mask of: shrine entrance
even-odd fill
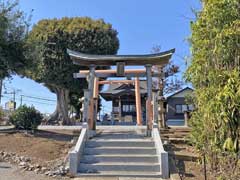
[[[147,135],[150,136],[153,126],[153,122],[157,120],[158,116],[154,116],[159,112],[155,112],[158,108],[153,108],[153,104],[154,104],[152,96],[153,93],[152,88],[152,77],[159,77],[164,78],[163,73],[154,73],[152,70],[152,66],[164,66],[169,63],[170,58],[175,51],[175,49],[155,54],[145,55],[91,55],[85,54],[70,50],[68,50],[68,53],[75,64],[83,66],[88,66],[90,70],[82,70],[74,74],[74,78],[87,78],[88,82],[88,89],[84,91],[84,108],[83,117],[84,121],[88,123],[89,130],[95,131],[96,129],[97,112],[99,92],[99,85],[104,84],[112,84],[116,83],[127,84],[135,84],[136,119],[137,125],[142,126],[142,113],[140,91],[139,78],[146,77],[146,86],[147,90],[146,105],[146,117]],[[116,70],[96,70],[96,67],[100,67],[102,66],[116,66]],[[108,78],[111,77],[125,77],[130,80],[98,80],[104,78]],[[146,69],[135,69],[129,70],[125,69],[126,66],[144,66]]]

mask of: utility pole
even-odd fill
[[[16,98],[16,92],[14,88],[13,93],[13,99],[14,107],[13,108],[15,112],[16,107],[16,103],[15,98],[16,100],[15,96]]]
[[[22,106],[23,96],[24,95],[20,95],[20,106]]]

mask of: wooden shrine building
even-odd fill
[[[137,122],[136,104],[136,100],[135,96],[136,94],[135,89],[135,85],[133,84],[110,84],[107,90],[100,92],[101,97],[105,99],[107,101],[112,101],[112,108],[111,113],[113,121],[114,119],[114,124],[136,124]],[[147,85],[145,80],[140,80],[139,82],[140,94],[141,100],[140,98],[141,103],[142,115],[141,113],[142,119],[142,124],[145,125],[146,123],[146,108],[145,103],[146,105],[147,91]]]

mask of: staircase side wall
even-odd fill
[[[162,176],[162,178],[166,179],[169,178],[169,165],[168,156],[168,152],[167,152],[164,150],[162,142],[160,136],[158,128],[157,128],[155,124],[154,127],[152,131],[152,136],[154,140],[155,146],[157,151],[158,161],[159,159],[160,168]]]
[[[69,154],[69,170],[72,175],[73,175],[77,174],[78,170],[79,162],[80,164],[81,155],[82,155],[84,150],[85,144],[86,141],[88,136],[87,131],[87,126],[85,123],[82,128],[81,132],[75,147]]]

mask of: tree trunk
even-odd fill
[[[57,96],[57,103],[55,112],[52,114],[48,120],[48,123],[55,122],[60,122],[64,125],[69,125],[70,123],[70,119],[68,115],[68,111],[69,97],[69,90],[64,89],[60,88],[53,88],[53,89]]]
[[[81,111],[80,113],[80,108],[75,109],[76,113],[75,111],[76,114],[75,117],[76,119],[80,119],[81,114],[80,116]]]

